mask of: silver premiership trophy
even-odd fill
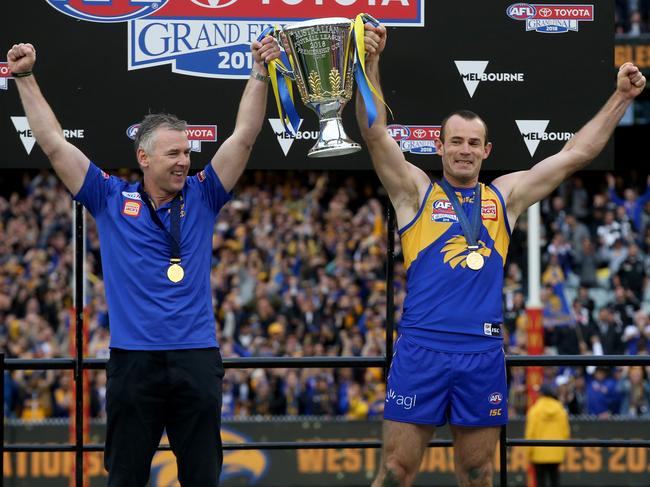
[[[353,40],[353,21],[345,18],[324,18],[292,24],[282,29],[284,46],[294,70],[293,75],[304,104],[311,108],[319,116],[320,130],[318,142],[308,151],[308,157],[327,157],[347,154],[359,151],[362,147],[348,137],[341,122],[341,117],[344,106],[352,98],[354,61],[356,49]]]

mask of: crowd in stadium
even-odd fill
[[[616,30],[617,34],[624,34],[635,35],[644,34],[650,32],[650,1],[646,0],[615,0],[616,12]]]
[[[212,282],[217,330],[224,357],[380,356],[385,353],[386,301],[386,200],[373,173],[247,172],[236,189],[234,198],[221,212],[214,232]],[[650,263],[650,179],[586,173],[571,179],[541,205],[543,226],[542,252],[545,354],[647,354],[650,350],[650,291],[647,285]],[[10,358],[50,358],[70,356],[73,254],[71,197],[54,176],[46,172],[26,174],[20,185],[0,198],[0,349]],[[282,415],[326,415],[355,419],[381,417],[385,394],[383,369],[228,369],[224,380],[223,418]],[[594,368],[545,367],[543,380],[552,387],[570,414],[650,416],[650,371],[640,367]],[[70,371],[15,371],[5,374],[5,416],[30,420],[69,416],[73,381]],[[504,343],[508,354],[527,354],[526,281],[526,218],[521,218],[513,229],[504,290]],[[110,322],[104,297],[99,244],[92,217],[88,217],[87,250],[87,357],[108,357]],[[509,369],[509,408],[512,416],[525,415],[528,400],[524,367]],[[106,377],[104,371],[90,371],[92,416],[103,418]],[[404,272],[397,238],[394,295],[397,323],[404,298]]]

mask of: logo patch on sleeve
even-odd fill
[[[137,201],[128,200],[124,202],[123,213],[125,216],[136,217],[139,215],[142,204]]]
[[[206,177],[204,169],[197,174],[197,175],[199,182],[201,182],[205,181]]]

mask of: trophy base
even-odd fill
[[[361,146],[357,143],[350,141],[343,141],[337,140],[330,144],[327,145],[323,144],[317,144],[309,150],[308,157],[314,158],[331,157],[345,155],[357,152],[361,150]]]
[[[357,152],[361,150],[361,146],[349,138],[345,132],[339,118],[324,119],[320,121],[320,132],[319,139],[315,145],[308,151],[308,157],[315,158],[340,156]]]

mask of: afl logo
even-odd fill
[[[407,127],[403,125],[397,124],[393,124],[389,126],[388,125],[387,130],[389,134],[394,140],[398,141],[409,138],[411,134],[411,130]]]
[[[503,399],[502,393],[498,392],[492,392],[494,393],[490,394],[488,400],[490,404],[497,405],[501,403]]]
[[[237,0],[190,0],[195,4],[205,8],[209,8],[214,9],[227,7],[237,2]]]
[[[508,7],[506,12],[509,17],[516,20],[524,20],[529,19],[535,17],[536,13],[536,9],[533,5],[524,3],[516,3],[518,4],[513,4]]]
[[[94,22],[106,23],[121,22],[148,16],[168,2],[170,0],[45,0],[55,9],[65,14],[78,19]]]
[[[126,135],[131,139],[134,140],[138,130],[140,126],[140,123],[129,126],[126,131]]]
[[[438,211],[443,212],[453,213],[453,206],[449,200],[443,199],[438,200],[434,201],[433,205],[433,209]]]

